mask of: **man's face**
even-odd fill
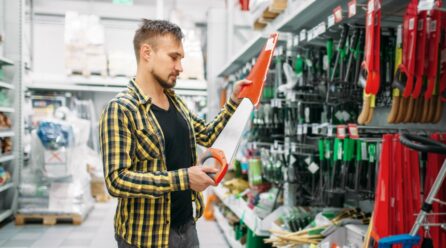
[[[168,89],[172,88],[176,85],[176,80],[179,75],[183,70],[181,63],[182,58],[184,58],[184,53],[183,46],[181,41],[177,41],[172,35],[168,34],[163,36],[159,36],[155,42],[156,44],[152,47],[150,59],[149,57],[148,62],[147,68],[153,76],[163,88]]]

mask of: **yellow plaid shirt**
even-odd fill
[[[170,227],[170,192],[189,189],[189,181],[187,169],[182,169],[174,171],[167,171],[164,149],[164,139],[162,131],[151,109],[151,99],[143,95],[133,80],[129,84],[127,90],[120,93],[107,104],[100,118],[100,140],[106,187],[111,195],[119,199],[114,222],[115,232],[128,243],[141,247],[167,247]],[[189,128],[193,165],[197,162],[196,143],[205,147],[210,147],[216,139],[237,107],[235,102],[230,99],[212,122],[207,123],[189,111],[182,99],[175,94],[173,90],[165,90],[166,95],[172,100],[173,104],[186,120]],[[192,191],[192,200],[195,204],[195,220],[202,216],[203,209],[203,201],[201,192]]]

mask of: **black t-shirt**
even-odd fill
[[[165,154],[168,172],[169,171],[177,170],[183,168],[189,168],[192,164],[192,155],[188,125],[185,119],[177,110],[169,97],[169,109],[167,110],[162,109],[153,104],[152,106],[152,110],[158,121],[163,133],[165,141]],[[184,224],[193,218],[192,210],[191,190],[188,190],[182,191],[176,191],[171,193],[171,226],[175,227]]]

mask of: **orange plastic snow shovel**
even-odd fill
[[[243,87],[239,95],[242,100],[234,113],[228,121],[224,128],[211,147],[203,155],[200,160],[201,165],[205,165],[206,160],[213,158],[215,161],[214,166],[218,167],[219,171],[215,174],[209,173],[208,175],[218,184],[223,178],[227,171],[229,164],[233,158],[238,147],[241,136],[250,118],[252,110],[259,104],[268,70],[272,59],[274,50],[277,43],[278,37],[278,33],[272,33],[269,37],[266,43],[258,57],[255,65],[246,79],[252,81],[252,84]]]

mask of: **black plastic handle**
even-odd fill
[[[416,150],[424,152],[430,152],[442,154],[446,154],[446,145],[440,142],[424,137],[416,135],[409,134],[407,133],[402,133],[404,134],[400,134],[400,139],[401,143],[408,147],[413,149]]]

